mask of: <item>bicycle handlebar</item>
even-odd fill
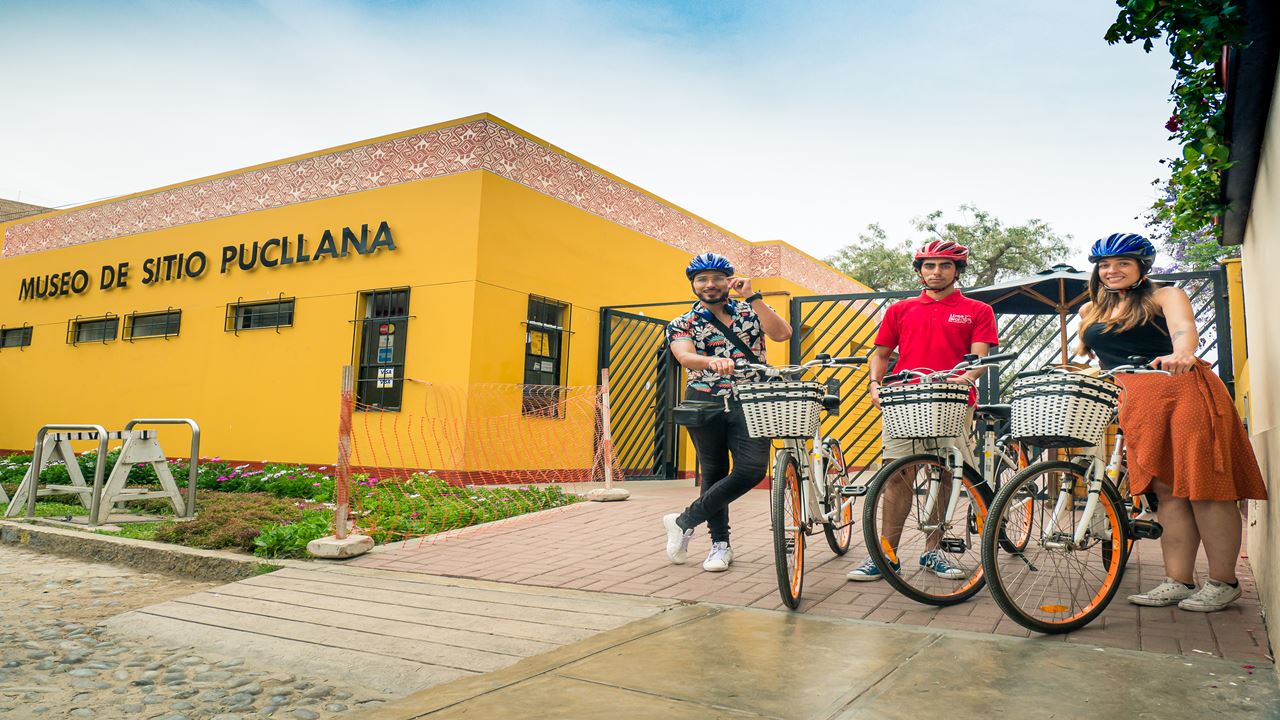
[[[735,376],[744,374],[746,370],[754,370],[763,372],[767,377],[778,377],[784,375],[795,375],[813,367],[836,367],[866,364],[868,358],[855,356],[832,357],[821,354],[815,359],[799,365],[775,366],[757,363],[751,363],[741,360],[735,361]]]
[[[1172,375],[1167,371],[1148,367],[1156,359],[1135,355],[1128,358],[1130,364],[1118,366],[1099,374],[1098,378],[1108,378],[1123,374],[1155,374]],[[1053,373],[1069,374],[1079,372],[1066,368],[1049,366],[1038,369],[1022,371],[1016,375],[1018,379]]]
[[[983,356],[971,354],[950,370],[925,372],[917,370],[905,370],[885,376],[881,381],[884,384],[903,381],[912,377],[918,377],[925,379],[947,377],[959,372],[993,367],[1018,357],[1018,351],[1007,351],[998,354]]]

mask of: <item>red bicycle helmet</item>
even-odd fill
[[[958,270],[963,270],[967,264],[969,253],[967,246],[948,240],[934,240],[923,245],[914,255],[913,264],[918,271],[925,259],[948,259],[954,261]]]

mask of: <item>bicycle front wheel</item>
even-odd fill
[[[824,531],[828,544],[837,557],[846,554],[851,544],[854,512],[852,498],[845,496],[844,489],[851,483],[841,447],[836,439],[828,438],[822,442],[826,458],[826,495],[822,504],[823,512],[830,515],[830,519],[824,526]]]
[[[1091,517],[1085,518],[1088,478],[1083,467],[1074,463],[1056,461],[1035,464],[1022,471],[998,492],[992,503],[990,518],[983,535],[982,560],[993,598],[1006,614],[1025,628],[1042,633],[1065,633],[1084,627],[1103,611],[1115,595],[1123,575],[1126,537],[1124,504],[1114,486],[1104,481]],[[1023,552],[1010,553],[1001,549],[1001,529],[1021,518],[1029,503],[1030,537]],[[1079,528],[1085,527],[1079,543],[1075,539]]]
[[[940,606],[956,604],[967,600],[982,588],[983,578],[979,549],[982,527],[986,517],[986,487],[972,470],[966,466],[960,478],[953,478],[943,457],[925,453],[906,456],[894,461],[877,472],[869,486],[863,513],[863,532],[868,551],[887,581],[902,594],[918,602]],[[949,517],[944,516],[956,482],[960,485],[957,501]]]
[[[1024,496],[1016,499],[1015,504],[1006,511],[1000,541],[1001,550],[1011,553],[1023,552],[1031,536],[1031,513],[1033,506],[1031,498]],[[1005,448],[1005,451],[996,455],[994,464],[995,474],[995,487],[997,491],[1009,483],[1015,475],[1027,466],[1025,448],[1015,441]]]
[[[772,481],[771,496],[771,515],[774,545],[775,565],[780,594],[785,604],[793,610],[798,606],[803,586],[804,573],[805,519],[800,482],[800,469],[797,458],[791,453],[786,451],[777,453]]]

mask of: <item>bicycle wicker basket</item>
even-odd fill
[[[1107,381],[1075,373],[1050,372],[1017,379],[1012,386],[1011,403],[1012,407],[1011,436],[1037,446],[1049,448],[1062,447],[1092,447],[1101,443],[1118,403],[1120,388]]]
[[[736,384],[734,390],[736,397],[741,402],[749,436],[756,438],[811,438],[816,433],[820,423],[823,386],[815,382],[769,382]]]
[[[881,388],[880,397],[884,435],[890,439],[911,439],[967,436],[966,418],[970,391],[968,385],[951,382],[923,382],[921,383],[886,385]]]

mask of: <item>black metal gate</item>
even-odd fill
[[[665,343],[666,320],[606,308],[601,310],[600,367],[609,368],[612,435],[618,463],[627,480],[675,479],[678,467],[676,427],[670,422],[670,411],[678,396],[678,373],[674,371],[676,365]]]
[[[818,354],[866,356],[872,349],[876,332],[885,310],[895,300],[916,296],[918,292],[882,292],[800,297],[791,300],[790,319],[793,330],[791,345],[792,362],[808,361]],[[1226,277],[1221,267],[1210,271],[1178,273],[1152,277],[1182,287],[1190,297],[1201,340],[1198,356],[1208,361],[1234,394],[1234,379]],[[1062,335],[1059,315],[996,313],[1002,348],[1018,350],[1020,355],[998,375],[992,370],[979,384],[979,395],[983,402],[997,402],[1018,371],[1054,364],[1061,360]],[[878,466],[880,455],[880,413],[870,401],[866,366],[851,369],[823,370],[817,379],[824,380],[833,375],[841,380],[842,414],[826,420],[826,430],[840,440],[849,468],[868,469]],[[1076,343],[1078,317],[1072,315],[1065,326],[1068,348]]]

